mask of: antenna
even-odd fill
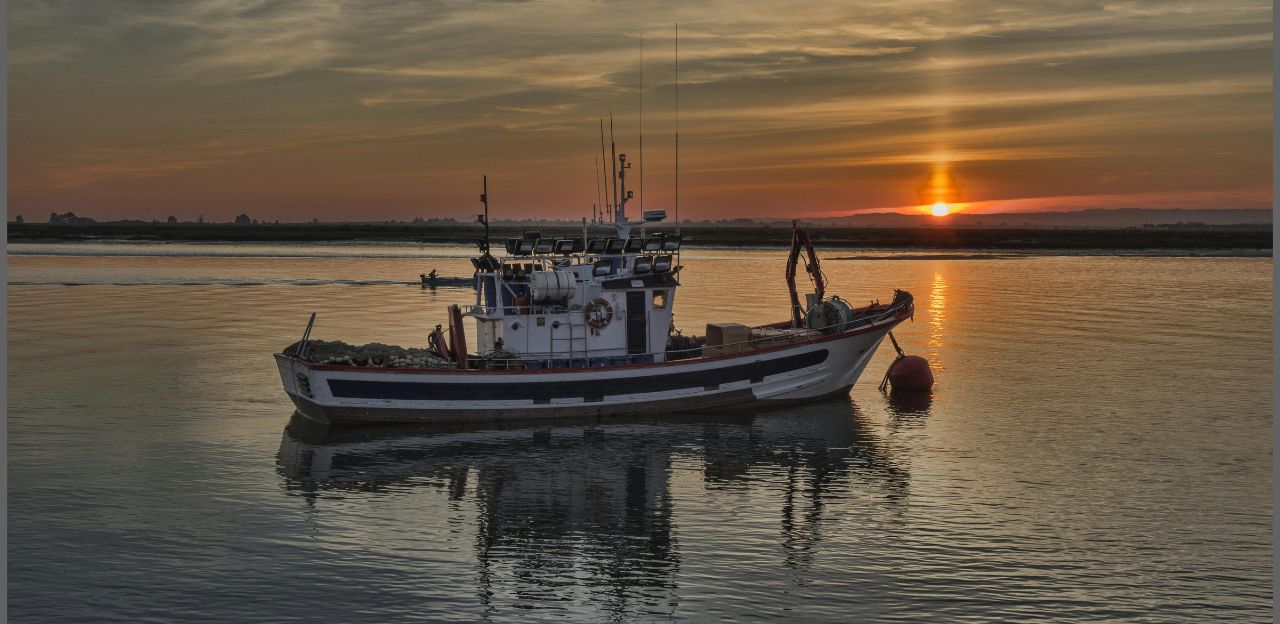
[[[605,143],[604,136],[603,117],[600,120],[600,129],[601,161],[600,176],[603,181],[607,170],[602,167],[605,160]],[[612,208],[608,202],[602,202],[604,205],[604,209],[608,212],[610,221],[612,221]],[[606,179],[604,183],[605,195],[608,196],[608,183]]]
[[[640,45],[640,58],[639,81],[640,85],[639,96],[639,138],[640,196],[641,214],[644,215],[644,176],[643,153],[643,100],[644,86],[643,77],[643,49],[644,37],[642,32],[639,39]]]
[[[616,149],[616,143],[614,139],[612,110],[609,114],[610,120],[610,136],[611,160],[613,167],[613,201],[616,221],[616,215],[619,208],[618,187],[618,167]]]
[[[600,211],[602,208],[601,184],[600,167],[599,159],[592,157],[595,165],[594,175],[597,188],[597,203],[593,205],[593,222],[599,222]]]
[[[675,23],[675,77],[674,81],[675,103],[675,150],[674,201],[674,210],[676,222],[676,230],[677,236],[680,232],[679,201],[679,98],[678,55],[678,23]]]

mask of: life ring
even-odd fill
[[[585,306],[584,313],[587,325],[595,332],[597,332],[605,327],[611,322],[613,315],[613,311],[610,303],[603,299],[595,299]]]

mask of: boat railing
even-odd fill
[[[655,354],[649,353],[644,354],[606,355],[605,351],[615,351],[615,349],[588,350],[584,351],[566,352],[535,352],[523,353],[511,358],[481,357],[479,363],[490,369],[506,369],[525,368],[531,365],[539,365],[545,368],[589,368],[654,363]],[[821,335],[828,335],[865,326],[873,326],[897,315],[910,301],[901,304],[896,303],[871,314],[865,314],[845,322],[819,328],[795,328],[809,330]],[[723,354],[734,354],[752,351],[763,346],[788,346],[786,334],[759,336],[742,341],[711,346]],[[692,359],[703,355],[706,344],[684,349],[669,349],[664,352],[668,360]]]
[[[545,315],[580,311],[584,308],[580,305],[565,306],[561,305],[547,305],[527,304],[525,305],[491,306],[481,305],[470,305],[462,307],[464,315],[477,316],[488,316],[496,314],[511,315],[524,315],[528,314]]]
[[[798,329],[806,329],[821,335],[828,335],[853,329],[863,326],[872,326],[894,316],[903,306],[893,305],[874,314],[861,316],[845,322],[817,328],[794,328]],[[783,346],[791,343],[787,341],[787,334],[759,336],[743,341],[712,346],[724,354],[737,353],[753,350],[762,346]],[[665,351],[669,358],[673,354],[681,354],[690,355],[694,353],[701,353],[707,346],[706,345],[685,349],[674,349]]]

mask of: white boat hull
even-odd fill
[[[416,370],[320,365],[279,354],[275,355],[284,388],[304,416],[317,421],[336,424],[416,422],[464,422],[553,417],[666,414],[727,408],[760,402],[777,403],[808,400],[848,392],[868,364],[886,333],[906,318],[899,316],[802,343],[744,353],[655,364],[588,369],[498,371],[494,370]]]

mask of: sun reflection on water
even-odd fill
[[[931,356],[936,355],[943,344],[944,325],[946,310],[946,296],[947,284],[941,272],[935,272],[930,289],[929,300],[929,334],[927,344]]]

